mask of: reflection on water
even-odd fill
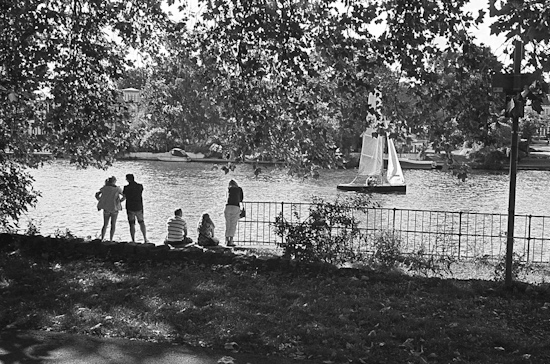
[[[137,182],[144,184],[144,203],[146,223],[150,240],[157,244],[162,242],[165,232],[165,223],[176,208],[181,207],[192,238],[196,239],[196,226],[199,218],[203,212],[209,212],[214,220],[218,236],[223,237],[224,227],[223,212],[228,181],[233,178],[243,187],[246,201],[277,202],[309,202],[313,194],[332,200],[339,193],[336,189],[336,184],[351,181],[356,173],[352,170],[323,171],[318,180],[293,178],[272,167],[262,167],[263,172],[255,179],[251,165],[238,165],[235,171],[228,174],[208,163],[184,163],[145,161],[119,161],[106,171],[94,169],[78,169],[64,161],[58,161],[31,172],[36,179],[35,188],[42,192],[37,207],[29,210],[19,226],[24,230],[29,220],[33,220],[43,235],[53,234],[58,229],[63,232],[68,229],[77,236],[99,236],[102,220],[101,212],[97,211],[94,195],[109,175],[115,175],[121,185],[125,184],[125,174],[134,173]],[[445,172],[430,170],[404,170],[407,184],[407,195],[374,195],[374,199],[384,207],[411,209],[450,211],[494,212],[506,214],[508,209],[508,190],[509,178],[507,173],[495,173],[477,172],[471,175],[465,183]],[[547,215],[546,205],[550,198],[547,180],[550,175],[548,171],[518,171],[516,214]],[[115,240],[129,241],[125,209],[119,215]],[[137,228],[136,237],[141,242],[140,232]]]

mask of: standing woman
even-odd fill
[[[225,207],[224,214],[226,222],[226,229],[225,233],[227,246],[235,246],[233,239],[236,231],[236,227],[240,216],[240,204],[243,200],[244,197],[242,188],[238,186],[237,182],[234,180],[230,180],[228,187],[228,198],[227,203]]]
[[[103,240],[110,220],[110,241],[112,241],[115,233],[118,212],[122,210],[121,200],[122,202],[124,199],[122,187],[116,186],[116,178],[112,176],[105,181],[105,185],[94,195],[98,201],[97,206],[98,210],[103,210],[103,226],[101,232],[101,240]]]

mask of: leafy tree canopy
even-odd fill
[[[36,166],[39,161],[33,153],[42,150],[65,156],[80,166],[107,167],[118,152],[124,150],[127,144],[127,118],[114,81],[121,76],[129,64],[126,56],[130,46],[153,50],[157,43],[158,35],[170,25],[162,9],[160,0],[131,1],[53,0],[46,2],[35,0],[0,0],[0,134],[0,161],[2,168],[0,183],[3,188],[0,205],[2,215],[16,218],[37,195],[28,188],[33,181],[21,169],[26,166]],[[6,219],[2,218],[0,225],[6,226]]]
[[[203,11],[192,26],[185,18],[172,22],[159,0],[48,0],[0,0],[0,160],[3,169],[2,185],[20,187],[2,195],[6,215],[19,216],[15,204],[28,205],[35,196],[25,188],[33,182],[16,167],[37,165],[32,152],[41,149],[65,156],[80,166],[108,167],[117,153],[126,150],[130,141],[128,119],[117,88],[124,85],[144,88],[156,140],[166,140],[159,133],[172,133],[173,140],[204,137],[204,124],[210,134],[223,134],[224,143],[237,155],[268,154],[303,169],[335,165],[335,149],[367,126],[367,115],[374,112],[365,101],[374,89],[384,90],[382,111],[393,121],[392,132],[423,131],[439,149],[448,150],[467,138],[490,144],[495,115],[491,105],[490,75],[501,68],[487,48],[475,46],[469,30],[481,21],[484,15],[463,13],[467,0],[429,1],[389,0],[360,1],[252,0],[197,0]],[[548,21],[550,5],[541,0],[489,1],[490,13],[496,17],[491,31],[526,41],[526,64],[540,71],[550,71]],[[155,63],[153,69],[129,71],[128,52],[134,48],[145,54]],[[180,12],[187,2],[170,0],[165,5],[179,5]],[[39,136],[28,131],[38,127],[44,132]],[[135,83],[116,82],[125,75]],[[537,86],[530,94],[540,95]]]

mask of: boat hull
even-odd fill
[[[442,169],[442,165],[435,163],[437,162],[431,161],[427,161],[407,160],[403,159],[399,161],[403,169],[434,169],[438,170]]]
[[[406,185],[377,185],[369,186],[362,184],[340,184],[336,186],[338,190],[355,192],[364,193],[373,193],[396,194],[406,194]]]
[[[165,155],[161,156],[159,156],[158,155],[157,160],[167,162],[190,162],[192,158],[186,157],[175,156],[169,155],[167,156]]]
[[[442,169],[442,165],[441,165],[434,161],[425,161],[406,159],[399,159],[400,164],[402,169],[434,169],[438,170]],[[384,160],[384,165],[387,166],[387,159]]]

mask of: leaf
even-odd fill
[[[218,359],[217,363],[220,364],[235,364],[235,359],[233,357],[227,356],[223,356],[222,358]]]
[[[238,349],[238,344],[235,342],[229,342],[224,344],[224,349],[229,350],[237,351]]]

